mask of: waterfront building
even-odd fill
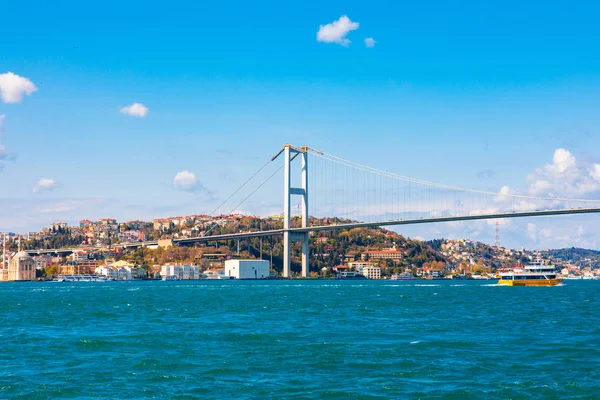
[[[360,261],[351,261],[353,262],[348,262],[348,264],[349,268],[355,270],[353,271],[359,272],[363,269],[362,268],[375,266],[375,264],[370,262]]]
[[[105,276],[108,278],[114,279],[118,279],[118,273],[116,268],[104,265],[100,266],[97,266],[95,270],[95,274],[103,276]]]
[[[91,274],[95,269],[102,261],[98,260],[88,259],[81,259],[83,260],[78,260],[75,264],[76,267],[79,274]]]
[[[7,280],[11,281],[28,280],[35,280],[36,276],[36,269],[35,262],[31,256],[25,251],[20,251],[14,255],[11,259],[9,263]]]
[[[425,268],[422,268],[418,271],[420,276],[427,279],[438,279],[443,277],[442,271],[440,269],[428,267],[423,267]]]
[[[126,261],[117,261],[119,262],[114,262],[108,265],[97,266],[94,271],[97,275],[101,275],[116,280],[130,280],[142,278],[146,278],[146,271],[142,268]]]
[[[178,265],[172,265],[166,264],[168,265],[162,265],[160,274],[161,278],[165,278],[169,276],[176,276],[180,279],[183,279],[183,267]]]
[[[133,263],[123,260],[112,263],[110,266],[116,269],[117,273],[117,279],[131,280],[138,278],[143,278],[147,275],[144,269],[138,266]]]
[[[337,274],[344,272],[348,272],[348,271],[351,267],[344,265],[338,265],[333,267],[332,266],[332,270]]]
[[[263,260],[227,260],[225,263],[225,268],[224,275],[238,279],[265,279],[270,277],[270,265],[269,261]]]
[[[199,267],[196,265],[184,265],[182,269],[182,279],[186,280],[199,279],[200,274]]]
[[[377,266],[373,265],[366,265],[364,266],[363,266],[359,269],[357,269],[357,272],[362,275],[369,279],[381,279],[381,268]]]
[[[175,265],[168,264],[161,266],[160,273],[161,279],[170,276],[177,276],[181,280],[195,280],[200,279],[200,270],[199,266],[186,264],[184,265]]]
[[[135,274],[134,270],[130,267],[123,267],[117,268],[119,267],[113,267],[116,271],[117,278],[115,279],[122,280],[133,280],[135,276],[134,274]]]

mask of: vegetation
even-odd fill
[[[349,261],[367,260],[381,267],[383,276],[402,272],[408,269],[416,273],[418,268],[428,268],[440,270],[445,274],[456,273],[481,274],[491,273],[499,269],[528,261],[528,252],[510,251],[471,241],[461,242],[439,239],[423,242],[405,237],[395,232],[380,228],[354,228],[329,230],[309,234],[311,276],[333,273],[333,268],[339,265],[346,265]],[[269,237],[198,243],[189,247],[184,246],[171,248],[117,250],[116,259],[130,261],[145,268],[149,273],[158,272],[158,266],[168,263],[193,263],[208,268],[215,263],[234,257],[272,260],[273,270],[282,273],[283,259],[283,243],[280,234]],[[277,230],[282,228],[282,221],[277,219],[264,219],[253,217],[242,217],[222,225],[210,225],[202,227],[204,236],[209,236],[258,231]],[[27,249],[59,248],[76,246],[86,243],[86,237],[76,229],[55,228],[42,238],[22,242],[22,248]],[[559,260],[571,260],[584,266],[600,267],[600,251],[571,248],[546,251],[541,255]],[[152,223],[147,223],[142,226],[121,226],[121,231],[138,230],[143,232],[146,240],[151,240],[182,237],[183,230],[193,228],[189,225],[181,226],[170,225],[160,232],[154,231]],[[396,260],[389,259],[369,260],[366,251],[392,248],[401,251],[403,256]],[[291,250],[292,272],[299,273],[301,269],[301,243],[293,243]],[[334,218],[321,219],[310,218],[310,226],[350,223],[351,221]],[[110,234],[105,240],[113,245],[118,242],[119,232],[106,232]],[[300,227],[300,218],[292,218],[291,227]],[[45,274],[53,276],[55,267],[48,267]],[[9,251],[16,251],[17,243],[9,244]],[[92,253],[94,258],[103,259],[103,253]],[[448,246],[452,246],[452,251],[448,252]]]
[[[572,248],[567,248],[551,250],[547,250],[541,253],[543,257],[549,257],[566,262],[566,260],[582,267],[600,268],[600,251],[571,247]]]

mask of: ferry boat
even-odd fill
[[[389,278],[392,280],[413,280],[418,279],[410,272],[404,272],[402,273],[398,274],[394,274]]]
[[[178,275],[167,275],[162,278],[163,281],[176,281],[180,280]]]
[[[498,285],[517,286],[554,286],[561,283],[563,279],[557,278],[556,268],[553,265],[545,264],[537,257],[535,261],[525,266],[521,265],[515,267],[511,270],[506,271],[502,270],[499,274]]]

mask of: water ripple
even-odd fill
[[[229,397],[245,399],[267,398],[336,399],[442,398],[446,399],[563,398],[594,398],[600,391],[600,284],[592,281],[573,282],[558,288],[502,288],[485,282],[375,282],[300,281],[150,282],[90,284],[54,283],[9,283],[1,285],[3,306],[0,315],[0,398],[217,399]]]

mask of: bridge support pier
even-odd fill
[[[309,273],[309,241],[308,232],[296,233],[292,234],[289,230],[290,229],[291,207],[291,195],[298,195],[302,197],[301,208],[302,206],[302,228],[308,227],[308,149],[305,147],[299,149],[295,148],[290,145],[285,145],[283,149],[284,157],[284,223],[283,246],[283,276],[288,278],[291,277],[291,242],[298,241],[302,242],[302,269],[301,273],[303,277],[307,277]],[[302,188],[291,188],[291,162],[300,154],[302,161]]]

